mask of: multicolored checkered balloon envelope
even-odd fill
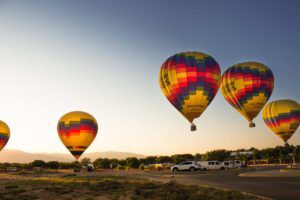
[[[196,126],[193,123],[194,119],[200,117],[216,95],[219,87],[221,75],[220,68],[217,62],[210,56],[206,54],[197,52],[183,52],[170,57],[162,64],[159,75],[159,83],[163,93],[174,107],[191,123],[191,131],[196,130]]]
[[[291,136],[292,136],[299,126],[300,124],[300,104],[295,101],[287,99],[283,99],[283,100],[272,101],[265,106],[263,110],[263,119],[267,126],[279,137],[287,144],[287,142]]]
[[[226,70],[223,75],[221,80],[221,84],[220,88],[225,99],[240,113],[250,122],[249,127],[255,127],[255,125],[252,121],[258,114],[265,104],[266,104],[272,93],[274,85],[274,79],[272,71],[266,66],[260,63],[254,62],[245,62],[234,65]]]
[[[0,151],[5,147],[10,137],[10,130],[8,126],[5,122],[1,121],[0,122]]]
[[[77,160],[80,158],[80,157],[93,141],[97,135],[98,127],[96,119],[91,115],[85,112],[78,111],[74,111],[66,114],[59,120],[57,128],[59,136],[61,140],[66,147]]]

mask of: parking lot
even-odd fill
[[[223,188],[227,189],[231,189],[254,194],[274,199],[283,200],[290,200],[300,199],[300,176],[296,176],[266,177],[263,176],[259,177],[242,177],[238,175],[242,173],[257,172],[268,172],[281,173],[278,171],[284,167],[272,167],[259,167],[244,169],[237,169],[216,171],[202,172],[197,172],[193,173],[189,172],[177,172],[175,173],[166,171],[164,172],[150,172],[139,175],[153,180],[162,181],[166,181],[175,180],[180,183],[185,184],[203,185],[214,186]]]

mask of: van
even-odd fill
[[[208,170],[219,170],[223,168],[221,167],[223,167],[221,162],[219,161],[198,161],[197,163],[201,165],[201,170],[207,171]]]
[[[224,167],[226,169],[236,168],[240,168],[244,165],[243,164],[241,161],[237,160],[234,160],[230,161],[225,161],[222,163],[222,167]]]

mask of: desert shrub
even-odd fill
[[[125,167],[121,165],[117,165],[115,169],[120,170],[125,170]]]
[[[140,170],[144,170],[145,167],[144,164],[140,164],[139,167]]]
[[[149,165],[147,169],[152,170],[156,170],[156,167],[153,165]]]

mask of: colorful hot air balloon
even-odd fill
[[[255,127],[255,125],[252,121],[258,114],[265,104],[266,104],[272,93],[274,85],[274,79],[272,71],[266,66],[260,63],[254,62],[245,62],[234,65],[226,70],[223,75],[221,81],[221,90],[224,97],[228,102],[250,122],[249,127]]]
[[[196,126],[192,123],[194,119],[200,117],[200,116],[211,102],[215,96],[219,87],[221,74],[220,73],[220,68],[217,62],[210,56],[206,54],[197,52],[183,52],[170,57],[165,61],[161,67],[159,75],[159,81],[162,91],[170,102],[191,124],[191,131],[196,130]]]
[[[288,139],[292,136],[299,126],[300,124],[300,106],[297,102],[292,100],[284,99],[285,100],[281,100],[273,101],[269,103],[264,107],[263,112],[263,119],[267,126],[278,136],[287,144]]]
[[[10,130],[7,124],[2,121],[0,121],[0,151],[4,148],[8,141],[10,137]]]
[[[74,111],[66,114],[59,120],[57,130],[58,128],[58,133],[61,140],[66,147],[77,160],[80,158],[80,157],[93,141],[97,135],[98,127],[96,119],[91,115],[85,112],[78,111]]]

